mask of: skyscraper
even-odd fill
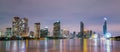
[[[21,18],[20,28],[21,32],[20,30],[21,36],[28,36],[29,29],[28,24],[28,19],[26,18]]]
[[[39,39],[40,35],[40,23],[35,23],[35,28],[34,26],[35,30],[35,37],[38,37]]]
[[[13,35],[16,36],[20,36],[20,26],[19,28],[20,24],[20,18],[18,17],[13,17],[12,22],[12,27]]]
[[[16,36],[28,36],[29,29],[28,24],[28,19],[26,18],[14,17],[13,18],[12,23],[12,27],[13,35]]]
[[[41,29],[41,36],[42,38],[47,37],[49,32],[48,31],[48,27],[43,28],[45,29]]]
[[[6,37],[11,37],[12,35],[12,28],[6,28],[6,33],[5,31]]]
[[[60,21],[58,21],[54,23],[53,26],[54,26],[53,29],[53,36],[56,37],[61,37],[60,30],[61,30],[60,27]]]
[[[84,33],[84,24],[81,20],[80,25],[80,34],[83,39]]]
[[[103,29],[103,34],[105,35],[107,32],[107,18],[104,18],[105,22],[104,20]]]

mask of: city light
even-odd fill
[[[120,52],[120,0],[0,0],[0,52]]]
[[[92,35],[93,40],[94,39],[97,39],[98,37],[98,33],[97,35],[96,33]]]
[[[94,34],[94,38],[98,38],[98,34]]]
[[[48,26],[43,27],[47,29],[48,29]]]
[[[105,38],[110,38],[111,36],[111,32],[110,34],[109,32],[105,34]]]
[[[2,33],[3,32],[0,32],[0,36]]]
[[[111,41],[107,39],[106,39],[104,43],[105,43],[104,49],[105,48],[106,48],[106,52],[111,52]]]
[[[104,16],[104,20],[107,20],[106,16],[105,18]]]

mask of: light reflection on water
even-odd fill
[[[0,52],[119,52],[120,50],[120,46],[119,48],[120,44],[120,41],[103,40],[95,39],[91,40],[93,39],[68,39],[54,40],[50,40],[44,39],[46,40],[23,40],[19,41],[21,40],[17,41],[18,40],[12,41],[0,41]]]

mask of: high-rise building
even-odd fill
[[[0,30],[0,37],[4,36],[3,35],[3,31]]]
[[[69,37],[70,36],[70,32],[68,30],[64,29],[60,31],[62,32],[61,33],[63,37]]]
[[[43,28],[45,29],[41,29],[41,37],[43,37],[43,38],[48,36],[49,30],[48,32],[48,27]]]
[[[86,30],[88,29],[84,30],[84,37],[86,38],[90,38],[92,34],[92,30]]]
[[[15,36],[19,36],[20,34],[20,26],[19,28],[20,22],[20,18],[18,17],[13,17],[12,23],[12,27],[13,35]]]
[[[103,34],[105,35],[107,32],[107,18],[104,18],[105,22],[104,20],[103,29]]]
[[[53,29],[53,36],[56,37],[61,37],[61,35],[60,30],[61,32],[60,25],[60,21],[58,21],[54,23],[53,26],[54,26]]]
[[[107,30],[107,18],[104,18],[103,30],[103,36],[106,38],[110,38],[111,36],[111,32],[110,34]]]
[[[35,23],[35,36],[39,38],[40,36],[40,23]]]
[[[26,18],[21,18],[21,24],[20,22],[21,26],[20,25],[21,30],[20,28],[21,32],[20,30],[21,36],[28,36],[29,29],[28,24],[28,19]]]
[[[12,23],[12,27],[13,35],[16,36],[23,36],[21,37],[25,36],[28,36],[29,29],[28,24],[28,19],[26,18],[14,17],[13,18]]]
[[[34,32],[32,31],[31,30],[29,36],[32,37],[34,37]]]
[[[2,32],[0,30],[0,38],[2,36]]]
[[[74,32],[73,30],[72,37],[70,38],[75,38],[76,34],[75,30]]]
[[[84,24],[81,20],[80,25],[80,34],[83,39],[84,33]]]
[[[91,38],[93,32],[91,31],[93,30],[88,31],[91,33],[89,33],[90,35]]]
[[[6,28],[6,32],[5,33],[6,37],[11,37],[12,35],[12,28]]]

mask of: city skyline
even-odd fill
[[[89,0],[91,1],[85,0],[65,0],[67,1],[62,0],[58,1],[54,0],[48,1],[50,0],[34,0],[36,1],[30,0],[25,0],[27,1],[21,0],[22,1],[17,0],[13,0],[9,1],[5,0],[1,0],[0,3],[0,30],[5,30],[5,28],[10,27],[12,27],[12,19],[14,16],[18,16],[24,18],[22,17],[27,17],[29,21],[28,23],[29,23],[30,30],[34,31],[34,23],[39,22],[41,23],[41,28],[45,28],[43,27],[48,26],[50,31],[53,31],[53,23],[57,21],[58,20],[62,21],[61,22],[61,26],[62,30],[64,28],[71,31],[71,32],[75,31],[79,32],[80,31],[79,28],[80,30],[79,24],[80,26],[80,21],[83,21],[85,25],[85,29],[92,30],[94,31],[102,34],[102,26],[104,22],[104,17],[107,17],[108,19],[108,32],[112,33],[113,36],[117,34],[118,35],[120,34],[119,31],[120,31],[119,26],[120,28],[120,14],[119,16],[120,12],[120,9],[119,4],[120,6],[120,1],[114,0],[115,1],[109,0],[111,1],[105,0],[107,1]]]

